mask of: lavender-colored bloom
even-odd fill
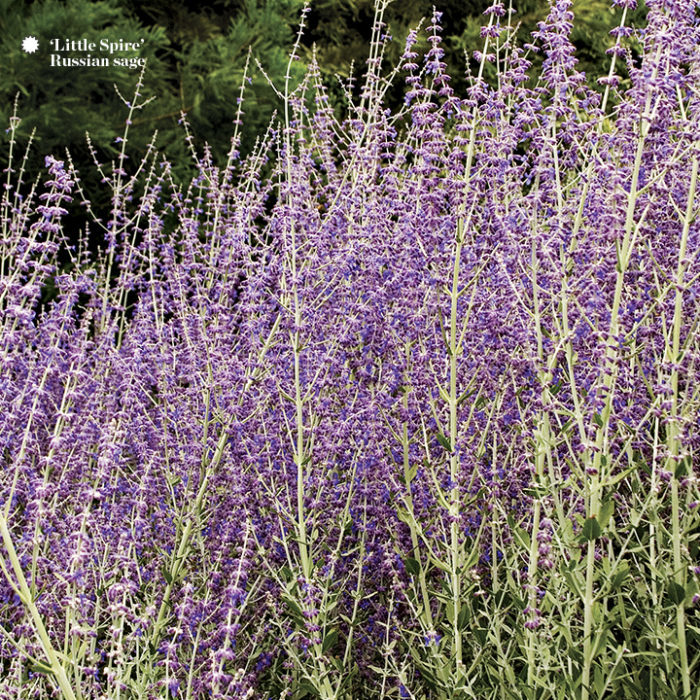
[[[409,33],[401,61],[407,101],[398,115],[384,108],[381,72],[387,33],[379,19],[361,98],[348,87],[348,118],[336,118],[316,62],[288,98],[285,122],[273,123],[245,159],[235,139],[223,169],[205,147],[192,182],[175,184],[170,167],[149,150],[140,168],[124,157],[102,176],[112,190],[109,220],[93,222],[78,246],[68,248],[62,218],[87,199],[71,163],[47,156],[48,178],[40,192],[9,179],[2,196],[0,382],[0,497],[18,566],[0,579],[2,694],[27,680],[29,664],[49,657],[14,577],[23,572],[38,616],[83,697],[105,697],[118,688],[147,697],[247,698],[295,691],[329,697],[347,680],[349,698],[384,684],[404,697],[427,695],[431,658],[445,665],[436,678],[456,679],[494,640],[479,627],[508,585],[507,619],[517,644],[555,633],[564,579],[580,612],[578,547],[602,570],[618,552],[610,530],[636,518],[630,475],[650,490],[660,519],[678,496],[687,532],[697,513],[698,395],[698,220],[684,221],[698,146],[698,25],[686,2],[652,2],[638,60],[621,49],[631,32],[624,26],[613,35],[621,58],[629,59],[627,83],[609,80],[614,112],[576,69],[571,0],[555,0],[528,47],[518,47],[499,1],[488,12],[486,61],[498,52],[499,80],[492,84],[480,71],[463,95],[455,95],[446,71],[440,13],[433,13],[421,57],[418,31]],[[591,504],[597,493],[618,497],[607,525]],[[31,676],[32,693],[48,698],[52,680]],[[695,549],[677,570],[696,577]],[[541,54],[541,73],[533,78],[528,51]],[[570,633],[580,640],[579,620],[574,614]],[[675,332],[683,352],[668,350]]]

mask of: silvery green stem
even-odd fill
[[[652,96],[648,93],[642,119],[628,195],[623,238],[618,248],[617,273],[606,346],[603,374],[603,386],[605,393],[604,405],[596,433],[595,449],[591,461],[590,449],[585,454],[586,463],[592,463],[592,474],[586,480],[586,519],[597,518],[601,502],[602,469],[607,466],[607,458],[603,460],[607,446],[616,373],[616,361],[618,353],[619,319],[626,274],[635,237],[635,209],[638,193],[639,176],[646,135],[648,131]],[[582,686],[581,700],[588,700],[593,649],[592,644],[593,608],[595,601],[594,588],[596,539],[589,539],[587,545],[584,608],[584,624]]]
[[[18,585],[17,592],[22,602],[29,613],[37,633],[43,651],[49,663],[49,667],[58,685],[65,700],[79,700],[80,694],[75,692],[71,686],[64,667],[60,662],[57,654],[51,642],[41,616],[35,604],[26,578],[22,569],[16,549],[10,533],[5,515],[0,510],[0,534]]]
[[[667,356],[672,366],[671,379],[671,414],[667,426],[667,442],[668,456],[667,467],[673,474],[671,484],[672,508],[672,529],[674,581],[685,591],[686,577],[685,563],[681,554],[682,536],[680,523],[681,517],[679,498],[679,478],[678,469],[680,465],[679,412],[679,365],[682,359],[681,344],[681,329],[683,321],[683,284],[686,265],[685,259],[690,225],[692,219],[698,175],[698,157],[693,158],[690,187],[678,255],[672,336],[672,345],[667,350]],[[684,698],[691,698],[690,674],[686,639],[684,599],[677,604],[676,615],[676,632],[680,658]]]

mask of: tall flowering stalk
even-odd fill
[[[462,96],[454,93],[443,60],[440,12],[408,36],[398,65],[385,72],[390,37],[379,5],[363,84],[341,83],[348,110],[338,117],[314,57],[302,76],[293,47],[276,119],[244,158],[236,130],[224,165],[183,126],[198,174],[179,184],[152,144],[140,162],[129,162],[128,125],[143,100],[138,86],[113,168],[96,163],[113,198],[106,222],[97,217],[70,158],[47,157],[45,183],[24,184],[13,138],[0,208],[0,354],[0,698],[287,698],[691,697],[700,652],[695,624],[699,599],[697,432],[700,408],[698,165],[700,46],[693,2],[650,0],[645,28],[628,26],[633,1],[621,0],[601,96],[578,70],[571,36],[576,20],[571,0],[554,0],[528,44],[518,45],[511,9],[492,3]],[[69,211],[85,211],[85,227],[70,237],[62,222]],[[392,113],[383,100],[405,80],[405,103]],[[240,92],[236,121],[243,119],[244,90]]]

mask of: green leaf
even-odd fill
[[[608,499],[602,504],[598,518],[601,530],[605,528],[612,515],[614,511],[615,505],[613,499]]]
[[[414,520],[406,509],[401,507],[397,507],[396,510],[397,518],[402,522],[410,526],[414,523]]]
[[[561,566],[560,570],[570,589],[574,594],[580,597],[583,597],[585,582],[583,576],[575,570],[578,568],[578,562],[572,559]]]
[[[315,687],[309,680],[303,679],[298,682],[298,688],[297,692],[293,696],[294,700],[303,700],[307,698],[318,697],[317,689]]]
[[[605,648],[607,641],[608,632],[606,629],[602,629],[596,637],[593,645],[592,654],[593,659],[602,652]]]
[[[611,585],[612,590],[618,589],[630,573],[629,564],[623,561],[612,576],[610,585]]]
[[[415,558],[409,557],[404,558],[404,564],[407,572],[413,576],[417,576],[420,571],[420,564]]]
[[[452,447],[449,440],[446,436],[439,432],[437,434],[437,439],[441,446],[443,446],[448,452],[452,452]]]
[[[599,666],[596,666],[594,670],[594,684],[597,696],[599,697],[603,697],[603,693],[605,686],[605,682],[603,674]],[[593,654],[597,653],[597,651]]]
[[[459,630],[465,629],[469,621],[470,617],[470,611],[468,606],[465,602],[462,607],[458,616],[457,625]]]
[[[677,464],[674,474],[677,479],[685,477],[688,473],[688,469],[690,458],[686,457]]]
[[[408,487],[415,477],[417,473],[419,465],[418,463],[414,463],[413,465],[409,466],[404,480],[407,487]]]
[[[598,539],[601,534],[601,527],[596,517],[592,517],[585,520],[581,534],[582,539],[586,541],[592,541]]]
[[[31,660],[28,666],[29,670],[36,673],[40,673],[46,675],[53,675],[54,673],[53,669],[49,666],[39,661]]]
[[[619,473],[615,477],[605,480],[605,487],[613,486],[633,472],[637,471],[639,468],[639,464],[635,464],[624,471]]]
[[[293,616],[301,620],[303,619],[303,613],[301,608],[297,602],[291,598],[287,596],[283,596],[283,600],[290,610]]]
[[[439,560],[435,557],[431,555],[430,558],[430,562],[439,569],[446,573],[451,573],[451,569],[448,564]]]
[[[515,537],[519,545],[525,550],[529,551],[531,542],[529,534],[522,528],[518,526],[514,526],[511,530]]]
[[[325,636],[323,640],[322,647],[322,652],[325,654],[334,647],[338,640],[338,633],[337,629],[331,629]]]
[[[541,500],[545,498],[549,495],[549,489],[545,484],[541,483],[533,483],[532,485],[524,489],[523,488],[523,493],[537,500]]]
[[[668,592],[670,600],[676,605],[681,605],[685,598],[685,590],[683,586],[675,581],[671,581],[669,584]]]
[[[574,536],[574,530],[572,521],[567,517],[562,524],[559,531],[560,537],[564,544],[569,544],[573,542]]]

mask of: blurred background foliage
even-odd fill
[[[91,195],[99,198],[99,188],[84,134],[89,132],[101,163],[116,157],[128,110],[116,89],[128,100],[133,96],[139,69],[117,68],[50,68],[50,38],[144,41],[143,55],[148,61],[143,95],[157,97],[135,115],[129,133],[129,152],[133,161],[143,154],[155,130],[159,131],[157,146],[176,167],[176,172],[185,177],[192,165],[179,120],[181,109],[186,112],[197,149],[209,142],[216,161],[223,163],[229,149],[239,93],[249,50],[276,86],[282,86],[289,53],[297,32],[304,0],[146,0],[40,0],[33,2],[0,0],[0,119],[7,126],[15,96],[19,92],[21,124],[17,132],[21,144],[36,129],[34,153],[28,164],[28,178],[38,176],[47,152],[61,158],[68,147]],[[324,79],[337,106],[343,100],[336,76],[347,78],[354,64],[354,74],[361,79],[368,51],[374,13],[374,0],[312,0],[300,51],[302,60],[294,67],[298,81],[315,48]],[[489,0],[394,0],[384,16],[393,40],[386,53],[387,67],[400,56],[408,30],[431,15],[433,4],[443,13],[445,60],[457,91],[465,87],[464,64],[481,45],[479,32]],[[608,0],[575,0],[576,21],[573,36],[582,68],[593,83],[610,65],[604,51],[613,43],[608,33],[619,21],[619,11],[612,11]],[[281,104],[268,80],[252,61],[245,95],[241,151],[248,151]],[[512,0],[523,40],[548,13],[548,0]],[[39,38],[40,50],[32,55],[23,53],[20,43],[25,35]],[[401,85],[390,96],[395,108],[402,100]],[[0,159],[6,168],[7,147],[0,149]]]

